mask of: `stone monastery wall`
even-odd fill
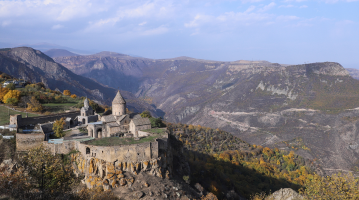
[[[167,144],[168,137],[159,139],[153,142],[149,142],[138,144],[127,145],[111,146],[98,146],[90,145],[73,140],[67,141],[66,140],[59,144],[48,143],[47,141],[42,141],[36,143],[42,143],[46,147],[54,154],[68,154],[72,150],[77,150],[86,158],[95,158],[103,160],[107,162],[113,162],[117,161],[128,162],[138,162],[147,161],[153,159],[157,159],[159,156],[160,150],[166,151],[168,147]],[[34,137],[32,136],[36,134],[20,134],[23,135],[28,135],[28,138]],[[43,137],[45,135],[41,134]]]
[[[16,150],[19,151],[26,151],[33,148],[40,146],[43,143],[45,136],[43,133],[37,134],[23,134],[17,133],[16,136]]]
[[[32,124],[34,125],[40,123],[40,124],[50,122],[61,119],[63,117],[69,117],[73,119],[78,116],[80,115],[80,111],[75,111],[71,112],[65,113],[50,115],[34,117],[22,118],[21,115],[14,115],[10,116],[10,124],[16,124],[18,127]]]

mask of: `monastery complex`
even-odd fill
[[[14,115],[10,116],[10,123],[17,128],[18,132],[16,135],[16,145],[17,151],[25,151],[42,145],[47,148],[54,154],[71,154],[75,174],[85,176],[84,183],[90,188],[96,186],[103,186],[105,190],[117,187],[125,181],[123,173],[129,173],[136,175],[142,172],[150,174],[154,176],[170,178],[172,171],[173,151],[169,141],[169,135],[164,128],[161,133],[150,133],[151,125],[149,118],[143,118],[138,114],[130,114],[126,113],[126,102],[118,91],[112,102],[112,114],[108,115],[100,116],[89,106],[89,102],[86,97],[84,104],[80,111],[37,117],[22,118],[21,115]],[[51,139],[53,121],[64,118],[66,123],[64,128],[73,130],[81,127],[89,132],[86,134],[79,134],[79,136],[67,137],[59,139]]]

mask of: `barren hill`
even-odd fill
[[[149,100],[158,108],[164,110],[166,121],[196,124],[226,130],[251,143],[279,147],[283,149],[292,150],[308,158],[317,158],[328,173],[338,169],[351,170],[359,163],[359,134],[356,127],[359,111],[353,108],[359,107],[359,81],[352,78],[348,72],[338,63],[330,62],[288,66],[264,61],[248,61],[242,60],[231,62],[226,62],[202,60],[184,57],[156,60],[128,57],[90,55],[73,57],[58,57],[54,59],[76,73],[92,78],[106,85],[133,92],[139,97]]]

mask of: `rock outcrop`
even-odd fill
[[[283,188],[275,192],[266,198],[264,199],[267,200],[304,200],[304,198],[299,194],[297,192],[290,188]]]

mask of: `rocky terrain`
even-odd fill
[[[57,57],[53,59],[78,74],[97,80],[103,84],[132,92],[165,112],[164,116],[167,121],[194,124],[226,130],[250,143],[291,150],[307,158],[318,159],[324,171],[331,173],[340,169],[347,170],[354,170],[358,162],[357,141],[358,133],[356,129],[358,112],[355,108],[359,107],[359,82],[351,77],[349,72],[338,63],[330,62],[288,66],[262,61],[245,61],[225,62],[202,60],[184,57],[156,60],[136,58],[121,54],[104,52],[88,56]]]
[[[17,78],[21,78],[28,81],[34,82],[43,82],[45,86],[53,90],[58,89],[61,91],[66,90],[70,90],[71,92],[80,96],[87,96],[90,98],[102,103],[106,103],[111,102],[116,93],[116,89],[114,88],[108,87],[88,78],[76,74],[56,62],[51,58],[40,51],[27,47],[17,47],[19,48],[5,49],[1,49],[0,54],[0,71]],[[137,99],[132,93],[124,91],[122,93],[126,99],[128,99],[129,108],[134,111],[150,110],[155,113],[157,112],[154,108],[145,102]]]

